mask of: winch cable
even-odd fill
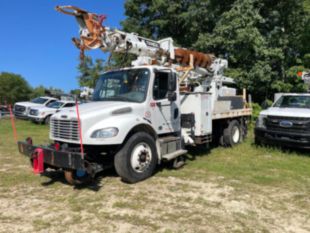
[[[78,102],[77,99],[75,103],[76,105],[76,110],[78,123],[79,137],[80,143],[80,147],[82,159],[84,159],[84,150],[82,138],[82,132],[80,120],[80,116],[79,111]]]

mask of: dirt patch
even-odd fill
[[[0,232],[57,232],[61,231],[72,232],[155,232],[241,232],[310,232],[309,212],[309,199],[304,199],[306,193],[291,193],[284,190],[272,189],[262,191],[257,187],[252,187],[251,192],[242,193],[233,186],[225,185],[221,182],[216,182],[216,178],[211,182],[202,182],[172,177],[155,177],[148,180],[134,185],[123,184],[117,177],[108,177],[101,180],[99,191],[93,191],[86,188],[80,190],[58,182],[49,186],[42,186],[39,182],[45,182],[46,178],[37,177],[37,185],[20,185],[13,187],[0,187]],[[299,207],[294,200],[302,197],[304,209]]]

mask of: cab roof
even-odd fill
[[[48,96],[39,96],[41,97],[37,97],[39,98],[52,99],[59,100],[57,98]]]
[[[310,96],[310,93],[277,93],[278,95],[287,96]]]
[[[75,103],[75,101],[71,100],[57,100],[57,102],[68,103]]]

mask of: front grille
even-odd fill
[[[25,108],[27,107],[19,105],[15,105],[14,107],[14,111],[17,112],[23,112],[27,109]]]
[[[287,132],[298,133],[310,133],[310,118],[296,117],[273,116],[272,116],[268,116],[265,122],[266,126],[267,129],[270,130]],[[291,126],[285,127],[281,126],[281,122],[284,122],[282,121],[287,121],[292,123]]]
[[[79,137],[78,122],[77,120],[67,120],[51,119],[50,125],[51,135],[53,138],[58,139],[62,139],[75,141],[79,141]]]

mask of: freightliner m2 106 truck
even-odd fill
[[[74,184],[82,182],[85,177],[93,177],[99,172],[109,167],[114,166],[119,176],[126,182],[133,183],[146,179],[152,175],[157,165],[164,161],[174,161],[175,168],[181,164],[180,157],[188,152],[185,147],[206,144],[214,140],[225,146],[232,146],[242,141],[246,134],[248,118],[251,114],[251,109],[247,107],[244,96],[237,96],[235,89],[225,85],[234,83],[232,79],[224,76],[224,70],[228,65],[226,60],[216,58],[212,55],[175,47],[171,38],[155,41],[141,37],[133,33],[128,33],[101,26],[104,18],[72,6],[64,6],[55,8],[60,12],[75,16],[80,26],[80,39],[72,39],[81,51],[92,49],[100,49],[105,52],[114,52],[135,54],[137,58],[130,67],[108,71],[100,77],[94,90],[92,102],[79,105],[79,109],[71,108],[52,115],[50,126],[50,139],[54,142],[48,146],[34,146],[30,138],[25,142],[18,142],[20,152],[30,157],[35,167],[41,172],[48,168],[62,169],[68,182]]]

